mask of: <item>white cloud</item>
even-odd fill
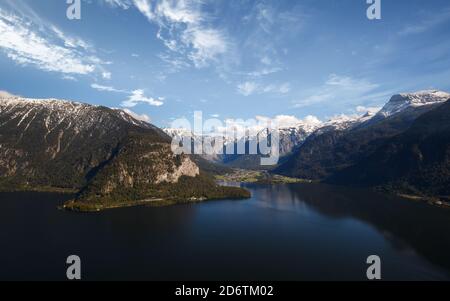
[[[253,82],[245,82],[240,84],[239,84],[237,88],[239,93],[245,96],[249,96],[255,92],[258,88],[259,87],[257,83]]]
[[[194,63],[198,67],[207,66],[210,61],[214,61],[219,55],[225,53],[227,50],[227,45],[224,38],[220,32],[214,29],[202,29],[198,27],[193,27],[186,31],[183,35],[183,39],[186,43],[191,44],[194,50],[188,56]]]
[[[278,115],[272,118],[261,116],[257,116],[256,119],[265,123],[271,121],[275,124],[280,128],[287,128],[296,127],[300,125],[318,126],[323,123],[316,116],[310,115],[306,116],[304,119],[300,119],[295,116],[289,115]]]
[[[69,37],[54,26],[46,24],[40,20],[36,21],[36,15],[29,19],[24,16],[19,17],[0,8],[0,49],[4,51],[8,57],[18,64],[34,66],[44,71],[57,72],[65,74],[72,74],[85,75],[94,73],[97,69],[101,69],[104,62],[92,54],[90,45],[82,40],[78,38]]]
[[[245,96],[249,96],[253,94],[273,93],[278,94],[286,94],[290,92],[290,83],[274,84],[264,85],[254,82],[250,81],[239,84],[237,87],[237,92]]]
[[[113,7],[119,7],[123,9],[129,9],[131,5],[132,5],[131,0],[101,0],[103,1],[109,5]]]
[[[301,126],[306,130],[312,131],[324,123],[315,116],[309,115],[302,119],[289,115],[278,115],[273,117],[260,116],[256,116],[252,119],[245,120],[241,119],[226,119],[223,126],[213,129],[210,133],[216,132],[217,134],[232,133],[237,132],[239,136],[239,132],[243,136],[247,130],[251,135],[255,135],[264,129],[268,127],[283,129],[284,128],[289,128]]]
[[[142,89],[138,89],[131,92],[131,95],[129,95],[128,99],[122,102],[121,106],[128,108],[134,107],[138,104],[141,103],[145,103],[152,106],[161,106],[164,104],[163,100],[165,99],[161,98],[156,99],[152,97],[147,97],[144,95],[144,91]]]
[[[237,44],[241,61],[247,65],[251,65],[251,68],[256,70],[252,76],[261,76],[280,71],[286,68],[285,56],[288,52],[287,47],[292,44],[292,40],[298,38],[300,30],[303,29],[307,17],[304,12],[303,4],[297,3],[302,1],[292,1],[292,5],[287,8],[282,5],[278,5],[277,1],[255,1],[252,6],[247,15],[242,18],[245,34]],[[260,72],[258,68],[263,69],[264,72]]]
[[[111,86],[106,86],[97,84],[93,83],[95,84],[91,84],[91,88],[95,89],[99,91],[115,92],[120,93],[128,93],[127,91],[123,90],[117,89]]]
[[[66,35],[63,31],[59,29],[55,26],[51,25],[51,30],[55,33],[57,37],[63,41],[65,46],[69,48],[81,48],[85,50],[91,50],[93,47],[88,43],[81,39],[77,37],[70,37]]]
[[[137,120],[144,121],[149,123],[151,121],[150,117],[146,114],[139,114],[132,111],[130,109],[124,108],[122,110]]]
[[[208,26],[207,21],[208,19],[202,11],[202,7],[203,1],[191,0],[161,0],[157,1],[143,0],[134,0],[133,2],[138,10],[151,22],[156,24],[160,27],[157,37],[163,41],[165,45],[169,50],[185,57],[194,63],[197,68],[208,66],[211,61],[215,61],[219,56],[227,52],[228,48],[227,40],[224,33],[220,30]]]
[[[145,103],[152,106],[162,106],[164,103],[164,98],[160,98],[146,97],[144,94],[144,90],[140,89],[130,91],[114,88],[116,87],[102,85],[94,83],[91,84],[91,88],[103,92],[109,92],[129,94],[128,98],[121,103],[121,107],[131,108],[135,106],[140,103]]]
[[[110,80],[112,76],[113,75],[109,72],[102,72],[102,76],[104,80],[105,79]]]
[[[378,112],[383,108],[381,107],[371,107],[361,106],[357,106],[356,111],[359,113],[365,113],[374,114]]]
[[[16,96],[6,91],[0,90],[0,98],[5,98],[14,97]]]

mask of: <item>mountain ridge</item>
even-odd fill
[[[170,137],[153,125],[138,120],[124,112],[104,107],[70,101],[26,99],[17,96],[0,98],[0,188],[8,190],[51,189],[81,191],[69,208],[80,210],[98,210],[117,206],[122,203],[132,204],[140,199],[156,198],[169,199],[179,202],[183,201],[231,197],[248,197],[248,192],[235,188],[218,187],[212,180],[203,175],[196,163],[189,156],[172,154],[170,146]],[[186,182],[190,183],[191,188],[185,189]]]
[[[418,117],[406,131],[389,139],[372,154],[365,159],[331,176],[325,182],[336,184],[346,184],[362,186],[378,186],[391,191],[416,195],[439,196],[449,198],[450,192],[450,96],[447,101],[436,109],[429,111]]]
[[[388,139],[403,132],[409,128],[416,118],[433,109],[443,104],[439,97],[438,101],[426,101],[425,105],[411,106],[403,106],[396,113],[385,116],[377,113],[372,118],[366,119],[360,123],[355,123],[351,126],[344,129],[333,129],[326,131],[320,129],[308,137],[299,150],[285,162],[272,171],[278,173],[288,176],[297,177],[312,180],[323,180],[331,175],[352,165],[371,154]],[[422,93],[414,95],[427,95]]]

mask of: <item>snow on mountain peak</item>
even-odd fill
[[[425,90],[412,93],[403,93],[392,96],[390,100],[382,109],[378,114],[387,117],[398,113],[410,107],[417,107],[427,105],[435,104],[444,102],[450,99],[450,94],[442,91],[434,90]]]
[[[299,119],[294,116],[278,115],[273,120],[276,125],[277,125],[279,130],[284,131],[292,131],[299,130],[303,131],[308,134],[314,132],[315,130],[323,125],[323,122],[321,121],[315,116],[310,115],[305,117],[304,119]]]
[[[100,106],[66,100],[62,100],[53,98],[47,99],[42,99],[26,98],[19,96],[12,95],[7,93],[0,93],[0,112],[13,112],[11,119],[24,120],[30,116],[36,116],[38,112],[45,112],[47,115],[45,127],[54,127],[61,123],[69,120],[70,124],[76,126],[78,130],[92,126],[96,123],[101,123],[105,116],[109,114],[108,111],[104,111],[104,114],[99,114],[99,110]],[[143,120],[146,115],[142,116],[135,114],[129,110],[115,109],[111,109],[118,114],[113,114],[119,117],[123,120],[133,125],[145,128],[152,127],[147,121]]]
[[[0,99],[11,98],[17,97],[16,96],[6,91],[0,90]]]
[[[69,106],[74,107],[96,107],[95,105],[91,105],[78,102],[60,99],[52,98],[47,99],[27,98],[10,94],[6,92],[1,94],[0,95],[0,102],[4,105],[13,105],[26,106],[30,105],[39,106],[45,106],[54,108],[61,107]]]

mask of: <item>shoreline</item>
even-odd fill
[[[38,187],[33,187],[13,188],[6,189],[4,188],[0,188],[0,192],[5,193],[27,192],[50,193],[67,194],[67,195],[79,193],[78,189],[65,188],[61,188],[46,186],[36,186]]]
[[[64,205],[58,206],[58,209],[81,213],[98,212],[115,209],[145,206],[156,207],[160,207],[171,206],[181,204],[192,204],[209,201],[229,199],[234,200],[240,200],[249,199],[251,195],[246,197],[232,198],[234,197],[212,198],[193,198],[185,200],[175,200],[159,198],[152,198],[136,201],[128,201],[116,204],[111,203],[107,205],[101,204],[91,204],[73,200],[65,201]],[[265,173],[260,171],[246,171],[240,176],[236,176],[236,173],[228,174],[220,176],[216,176],[216,181],[220,184],[240,184],[273,185],[292,184],[301,183],[308,184],[321,183],[308,180],[292,178],[281,176],[278,178],[273,177],[268,179],[246,178],[247,175],[259,175]],[[425,203],[432,206],[445,209],[450,209],[450,202],[447,202],[438,197],[433,197],[388,191],[375,187],[371,187],[373,191],[386,195],[396,196],[404,199],[410,201]],[[30,187],[29,186],[20,188],[6,189],[0,188],[0,192],[7,193],[29,192],[46,193],[55,193],[67,195],[75,195],[79,190],[75,189],[44,186]]]
[[[396,193],[395,195],[411,201],[426,203],[432,206],[446,209],[450,209],[450,203],[441,200],[440,198],[436,197],[427,197],[418,195],[404,194],[400,193]]]
[[[282,184],[307,183],[313,183],[313,181],[308,180],[289,177],[281,175],[273,174],[268,173],[270,172],[265,171],[251,170],[237,169],[233,172],[222,175],[216,175],[215,180],[220,182],[229,183],[254,184],[265,184],[269,185]]]
[[[192,198],[184,200],[174,200],[157,198],[153,198],[137,201],[129,201],[121,203],[112,204],[108,205],[96,204],[89,204],[74,200],[66,201],[63,205],[58,207],[58,209],[74,212],[83,213],[87,213],[102,212],[108,210],[136,207],[162,207],[178,205],[193,204],[212,201],[227,200],[242,200],[251,199],[251,194],[247,197],[237,197],[209,198]]]

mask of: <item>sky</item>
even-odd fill
[[[450,2],[446,0],[381,0],[381,20],[369,20],[365,14],[369,5],[363,0],[81,0],[81,20],[69,20],[66,14],[68,4],[63,0],[0,0],[0,89],[16,95],[35,98],[59,98],[124,109],[161,127],[168,127],[174,119],[185,117],[192,120],[193,111],[202,111],[204,116],[223,119],[236,118],[248,119],[256,116],[302,118],[312,115],[324,120],[339,114],[352,114],[383,105],[393,94],[428,89],[450,90]]]

